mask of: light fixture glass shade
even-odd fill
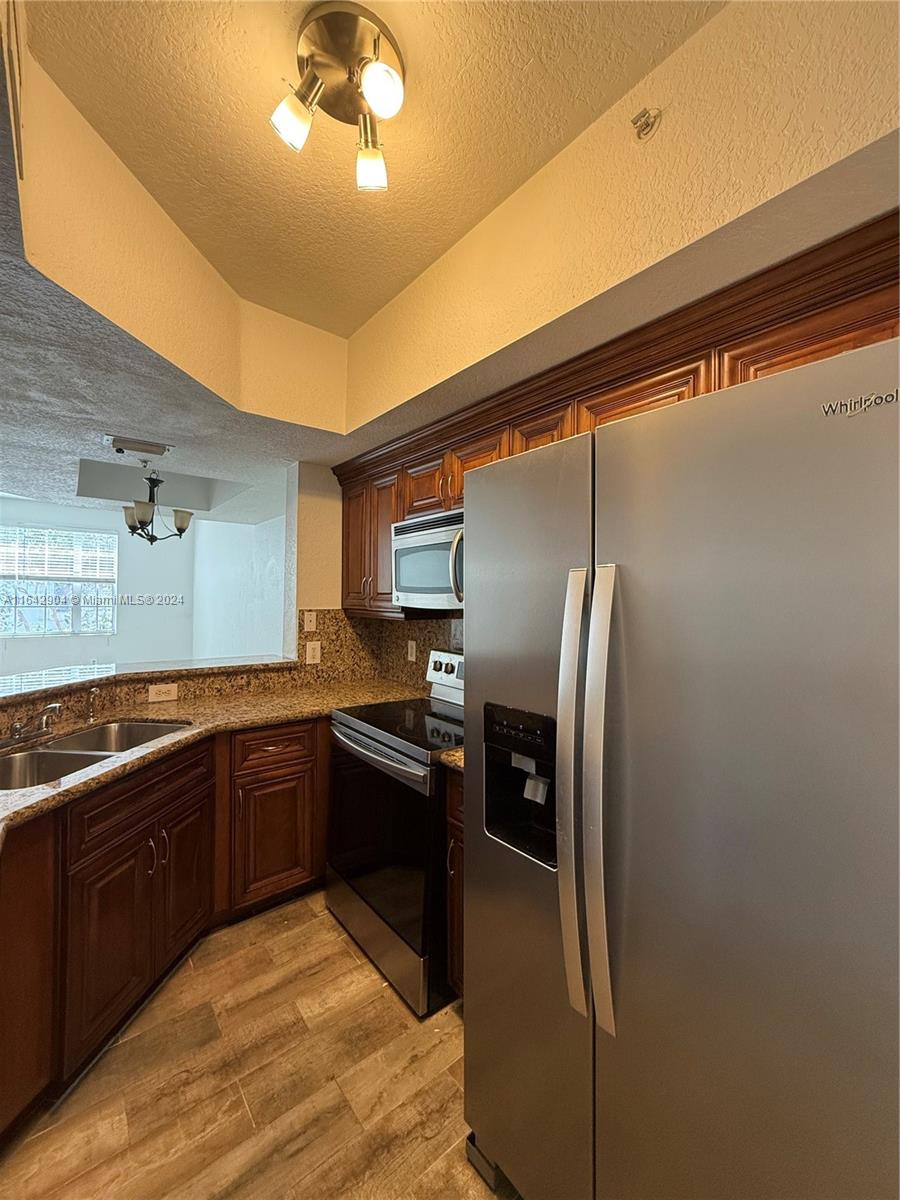
[[[377,148],[359,148],[357,153],[356,172],[357,188],[361,191],[376,191],[387,190],[388,184],[386,166],[382,150]]]
[[[134,506],[123,506],[123,511],[125,523],[129,530],[136,531],[139,527],[135,511]]]
[[[148,501],[135,501],[133,507],[134,514],[139,527],[143,529],[147,528],[151,524],[154,515],[155,505]]]
[[[174,525],[177,533],[182,534],[188,530],[193,514],[192,512],[185,510],[173,509]]]
[[[360,78],[360,88],[367,103],[377,117],[384,119],[392,118],[399,112],[404,100],[404,85],[402,77],[393,67],[381,61],[373,60],[364,65]]]
[[[308,137],[312,122],[312,112],[292,93],[280,102],[270,118],[271,125],[286,144],[296,152],[301,151]]]

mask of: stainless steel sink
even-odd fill
[[[124,721],[101,725],[51,741],[46,748],[52,751],[91,751],[96,753],[113,754],[138,747],[186,727],[190,722],[159,723],[155,722]]]
[[[108,755],[92,753],[58,752],[40,749],[15,753],[0,757],[0,790],[26,788],[55,781],[89,766],[106,761]]]

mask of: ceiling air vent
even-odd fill
[[[160,457],[173,447],[166,444],[153,442],[127,437],[105,434],[102,439],[104,444],[112,447],[117,454],[132,454],[140,458]]]

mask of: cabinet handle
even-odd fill
[[[279,744],[271,744],[258,747],[260,752],[273,753],[282,751],[285,748]]]
[[[155,843],[152,837],[148,839],[150,849],[153,854],[153,863],[147,875],[151,877],[155,874],[158,862],[158,856]]]
[[[444,501],[444,490],[445,476],[442,474],[439,478],[439,484],[438,488],[439,498],[442,504]]]
[[[451,838],[448,848],[447,857],[447,873],[450,878],[455,878],[455,873],[451,866],[451,858],[454,846],[456,845],[455,838]]]
[[[452,475],[448,474],[447,479],[448,496],[451,504],[454,503],[455,499],[453,484],[453,479]]]
[[[168,835],[166,830],[162,829],[161,834],[163,842],[164,856],[161,860],[161,865],[164,866],[168,863],[170,855],[170,848]]]

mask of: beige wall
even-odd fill
[[[349,431],[425,391],[897,128],[897,7],[891,3],[734,3],[728,6],[351,337],[347,342],[239,299],[24,51],[23,104],[26,176],[21,193],[26,256],[34,266],[238,407],[330,430]],[[644,145],[635,141],[629,118],[643,105],[660,106],[665,114],[657,135]]]
[[[339,609],[341,605],[341,489],[329,467],[303,462],[300,466],[297,521],[297,609]]]
[[[359,426],[561,315],[889,132],[898,125],[897,68],[898,7],[888,3],[733,3],[724,9],[350,338],[348,430]],[[636,141],[629,119],[644,106],[660,107],[664,114],[657,134],[644,144]]]

